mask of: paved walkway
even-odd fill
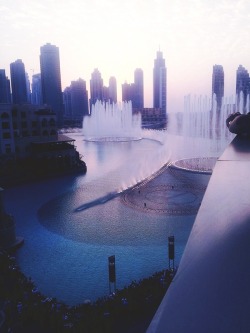
[[[171,166],[166,168],[158,175],[154,178],[146,182],[135,187],[123,195],[122,199],[125,204],[135,209],[155,214],[176,215],[193,215],[197,213],[208,183],[210,175],[195,173],[182,170]]]

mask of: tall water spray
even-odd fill
[[[141,116],[139,113],[134,115],[132,111],[132,106],[131,102],[125,102],[118,104],[112,103],[104,103],[98,100],[92,107],[91,116],[85,116],[83,122],[83,133],[85,140],[92,141],[124,141],[137,140],[141,139],[142,135],[141,124]]]
[[[175,139],[178,152],[179,153],[174,155],[176,160],[181,159],[186,160],[181,164],[185,164],[188,169],[192,164],[194,169],[202,170],[211,169],[210,165],[220,156],[228,144],[230,143],[234,136],[228,129],[226,126],[226,119],[230,113],[235,112],[235,97],[224,98],[221,108],[218,110],[215,96],[213,96],[213,101],[205,96],[191,96],[189,95],[184,97],[184,111],[181,113],[171,115],[170,119],[174,119],[172,122],[172,129],[178,134],[178,138]],[[176,123],[178,126],[176,132],[173,128]]]

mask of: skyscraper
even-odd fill
[[[153,79],[153,104],[154,108],[159,108],[163,111],[162,112],[166,114],[167,110],[167,82],[166,84],[167,77],[165,64],[165,60],[161,51],[159,51],[158,50],[156,59],[154,60]]]
[[[128,84],[126,81],[122,86],[122,101],[131,101],[132,103],[132,108],[135,109],[142,109],[144,106],[144,94],[143,77],[143,73],[142,69],[137,68],[134,72],[134,83]]]
[[[239,66],[236,73],[236,95],[237,111],[240,111],[244,113],[248,112],[250,110],[246,110],[247,102],[247,97],[250,91],[250,80],[248,71],[241,65],[239,65]]]
[[[25,68],[23,62],[19,59],[14,62],[10,64],[11,81],[12,93],[12,99],[14,104],[24,104],[28,102],[27,93],[27,84],[26,79]]]
[[[214,106],[214,101],[216,101],[217,107],[216,106],[217,111],[220,111],[221,110],[222,102],[224,95],[224,71],[222,66],[220,65],[215,65],[213,66],[212,83],[212,110]]]
[[[41,75],[39,72],[38,74],[34,74],[32,77],[32,89],[31,100],[32,104],[37,105],[41,105],[43,104],[42,100],[42,96],[41,79]]]
[[[96,68],[92,74],[91,73],[90,88],[90,108],[91,110],[92,105],[96,103],[97,100],[103,101],[103,79],[101,78],[101,74],[97,68]]]
[[[40,55],[41,80],[43,103],[48,105],[51,107],[52,111],[56,113],[58,123],[58,127],[63,127],[63,105],[61,83],[60,63],[59,52],[59,48],[56,46],[49,43],[41,47],[40,50],[41,54]]]
[[[132,106],[133,108],[134,93],[134,83],[130,84],[126,82],[123,84],[122,85],[122,101],[126,102],[130,101],[132,102]]]
[[[142,69],[138,68],[137,68],[134,73],[134,99],[132,103],[134,108],[143,108],[144,106],[144,92],[143,77],[143,73]]]
[[[117,103],[117,85],[116,78],[112,76],[111,78],[110,76],[109,83],[109,98],[111,103]]]
[[[64,91],[63,95],[64,99],[65,111],[65,118],[67,122],[73,124],[77,125],[78,124],[82,124],[83,118],[84,115],[88,115],[89,114],[88,107],[88,93],[86,89],[86,82],[80,78],[76,81],[72,81],[70,87],[67,87]]]
[[[9,79],[8,78],[5,74],[5,70],[4,69],[0,69],[0,103],[11,103],[10,83]]]

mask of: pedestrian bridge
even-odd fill
[[[250,139],[237,136],[226,149],[216,163],[182,258],[176,275],[146,333],[221,333],[250,332]]]

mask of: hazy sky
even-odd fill
[[[113,75],[116,77],[118,86],[118,98],[121,99],[121,84],[125,82],[132,83],[134,70],[139,67],[143,69],[144,77],[145,106],[152,107],[152,81],[153,63],[159,46],[163,54],[167,65],[168,107],[169,111],[183,109],[183,96],[189,94],[211,95],[211,84],[212,68],[214,64],[220,64],[224,66],[225,80],[225,95],[229,96],[235,93],[235,83],[236,71],[240,63],[250,72],[250,0],[244,0],[83,0],[0,0],[0,29],[1,33],[0,52],[0,68],[5,69],[9,77],[9,64],[17,59],[22,59],[29,75],[40,72],[39,57],[41,46],[48,42],[57,45],[60,50],[62,85],[63,90],[72,81],[80,77],[86,81],[89,91],[89,80],[94,68],[98,68],[104,80],[104,84],[108,86],[108,78]]]

